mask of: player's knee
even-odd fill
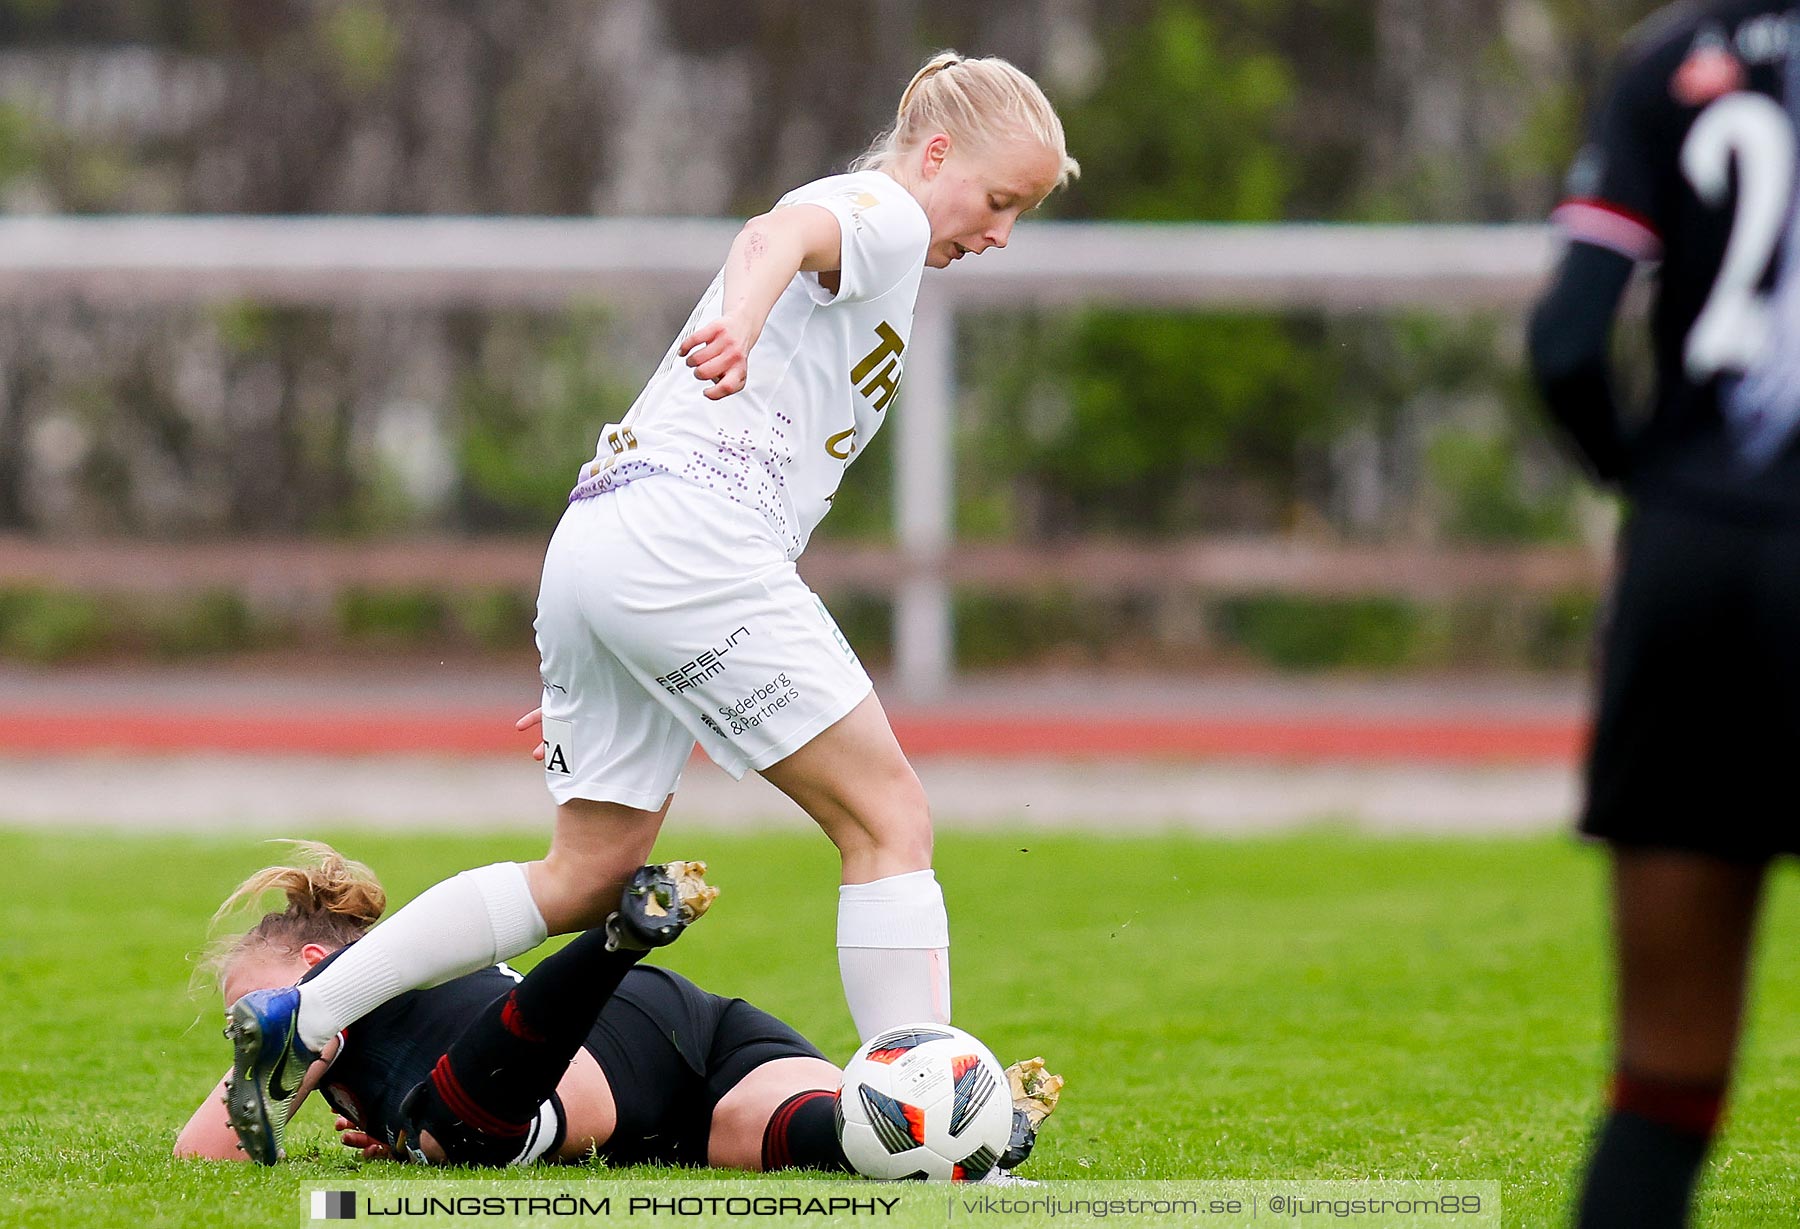
[[[715,1107],[712,1118],[708,1146],[708,1164],[718,1167],[742,1168],[754,1171],[762,1169],[762,1145],[767,1116],[766,1107],[757,1106],[746,1099],[727,1096]]]
[[[932,830],[927,812],[919,823],[906,825],[898,830],[880,833],[876,848],[887,862],[897,865],[903,864],[910,869],[925,869],[931,865],[933,853]]]
[[[930,868],[933,851],[933,836],[929,810],[923,804],[922,794],[916,806],[881,807],[859,816],[859,822],[847,832],[838,834],[837,842],[847,868],[859,870],[863,875],[877,877]]]
[[[903,855],[918,861],[921,867],[929,865],[932,853],[933,831],[930,807],[922,785],[910,765],[903,763],[894,775],[890,806],[883,808],[884,821],[876,831],[877,840],[884,849],[896,855]]]
[[[809,784],[809,788],[797,795],[839,849],[846,868],[864,879],[929,867],[932,839],[931,815],[925,792],[910,764],[895,748],[891,756],[873,755],[854,772]]]

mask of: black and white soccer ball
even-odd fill
[[[899,1027],[867,1041],[847,1063],[838,1101],[838,1134],[846,1157],[859,1174],[873,1178],[971,1182],[987,1174],[1008,1146],[1012,1123],[1012,1103],[1005,1072],[988,1049],[970,1034],[950,1026],[932,1023]]]

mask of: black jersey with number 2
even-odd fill
[[[1790,517],[1800,509],[1800,215],[1795,211],[1800,164],[1800,7],[1791,0],[1725,0],[1675,5],[1649,20],[1631,39],[1555,220],[1570,239],[1608,248],[1636,261],[1660,262],[1653,329],[1658,385],[1654,413],[1633,447],[1628,487],[1639,500]]]

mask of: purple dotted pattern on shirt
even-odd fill
[[[789,551],[798,551],[802,543],[793,530],[777,490],[786,486],[779,460],[767,469],[757,459],[752,438],[747,431],[737,440],[719,431],[717,457],[688,456],[679,472],[659,461],[641,457],[625,461],[577,484],[568,498],[571,503],[605,494],[651,474],[670,473],[717,493],[761,515],[784,541]],[[714,462],[736,463],[736,472]],[[792,461],[791,454],[781,460]]]
[[[801,541],[792,528],[779,491],[786,487],[781,457],[771,457],[767,463],[759,458],[754,437],[747,429],[733,436],[721,428],[717,430],[716,441],[717,454],[713,457],[690,456],[682,475],[755,511],[773,527],[791,550],[798,550]]]

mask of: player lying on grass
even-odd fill
[[[280,1072],[282,1084],[296,1088],[289,1113],[316,1087],[336,1112],[344,1143],[369,1157],[489,1166],[599,1158],[611,1164],[713,1165],[750,1170],[848,1170],[836,1133],[835,1105],[841,1072],[791,1026],[742,1000],[713,995],[673,972],[638,965],[648,950],[671,942],[709,906],[717,891],[703,881],[704,863],[674,863],[640,868],[604,926],[584,933],[522,977],[499,965],[397,997],[346,1029],[309,1068]],[[221,915],[276,888],[288,903],[227,945],[213,960],[226,1001],[257,987],[288,984],[326,967],[382,914],[386,896],[371,871],[321,844],[301,843],[308,865],[271,867],[251,877],[221,906]],[[220,1106],[231,1079],[228,1075],[197,1109],[174,1143],[178,1158],[245,1159]],[[1037,1097],[1018,1096],[1014,1145],[1003,1159],[1006,1169],[1025,1159],[1062,1083],[1034,1059],[1008,1072],[1015,1082],[1034,1084]],[[286,1121],[261,1124],[278,1151]]]
[[[558,812],[544,858],[472,869],[427,890],[304,987],[268,987],[233,1004],[239,1078],[229,1111],[253,1160],[274,1161],[250,1126],[283,1113],[269,1076],[288,1048],[304,1063],[356,1019],[408,988],[433,985],[600,923],[654,843],[696,744],[734,777],[754,770],[801,805],[841,852],[837,945],[845,998],[862,1039],[906,1023],[951,1020],[948,912],[933,870],[930,808],[860,661],[794,565],[853,459],[865,453],[898,391],[923,272],[1005,245],[1019,220],[1077,172],[1052,105],[1032,78],[1004,60],[942,53],[923,65],[904,92],[893,123],[850,172],[803,184],[743,227],[720,271],[634,403],[601,431],[594,460],[582,468],[546,555],[537,608],[546,782]]]

